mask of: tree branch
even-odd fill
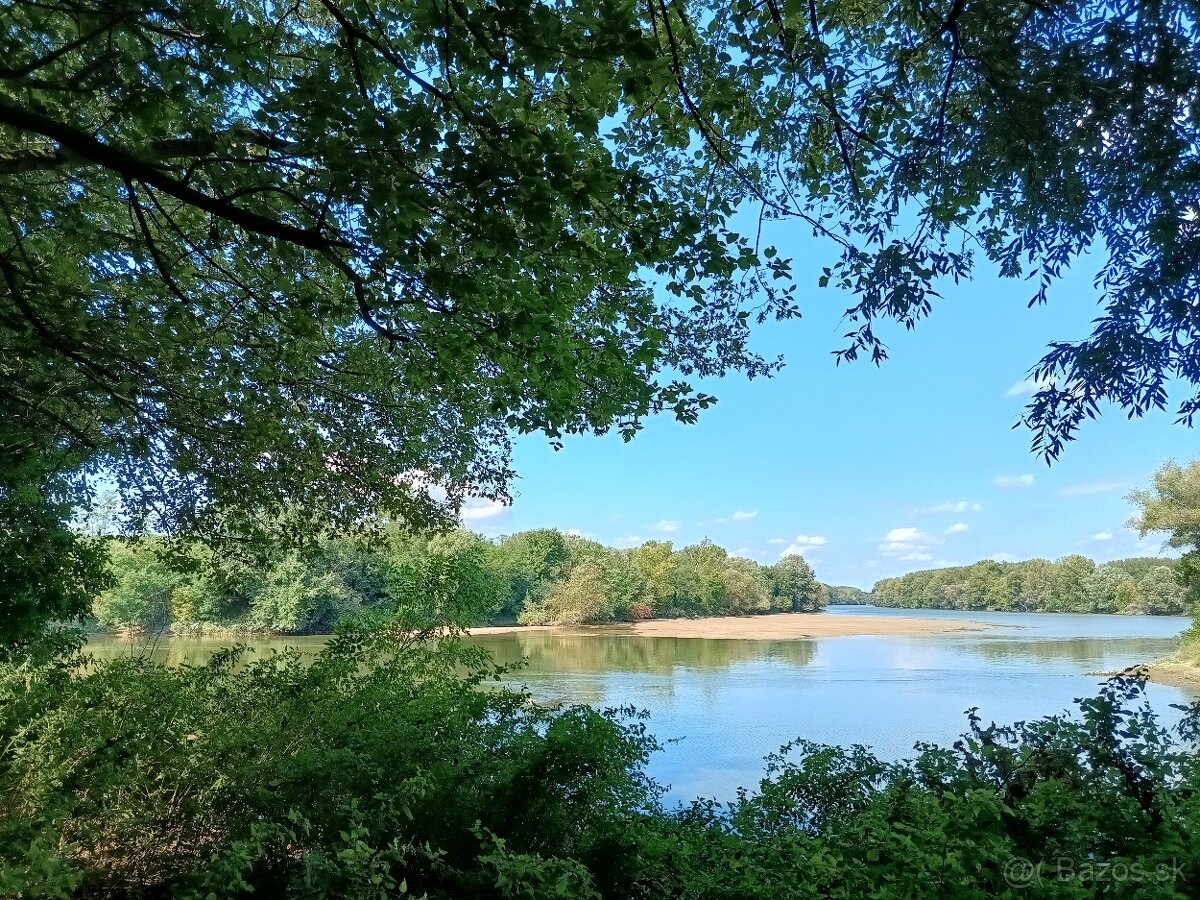
[[[316,251],[328,251],[344,244],[315,230],[296,227],[241,208],[220,197],[214,197],[193,188],[125,149],[99,140],[93,135],[39,113],[0,99],[0,123],[24,132],[43,136],[57,142],[63,150],[111,170],[123,177],[151,186],[188,204],[229,222],[246,231],[281,240]]]

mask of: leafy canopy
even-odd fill
[[[631,7],[608,0],[570,4],[410,3],[381,10],[362,2],[185,2],[157,8],[126,0],[102,5],[70,1],[56,6],[19,1],[0,13],[0,217],[0,374],[5,379],[4,452],[18,460],[40,448],[43,435],[115,473],[136,526],[208,532],[256,528],[262,511],[298,510],[343,527],[378,511],[415,522],[432,521],[464,495],[505,496],[510,431],[636,431],[642,416],[667,408],[686,421],[710,400],[681,379],[735,369],[765,375],[774,366],[745,348],[748,244],[725,225],[733,206],[708,160],[688,153],[686,127],[677,142],[648,141],[642,129],[677,130],[671,105],[641,110],[639,79],[659,69],[657,44]],[[649,279],[686,298],[678,303],[656,300]],[[447,492],[446,503],[430,497],[429,484]],[[641,118],[638,131],[611,126]]]
[[[353,528],[379,515],[416,524],[442,521],[463,496],[506,497],[512,431],[636,433],[646,415],[667,409],[687,422],[712,401],[690,379],[735,371],[764,376],[777,365],[746,345],[754,318],[797,315],[789,262],[730,224],[745,209],[816,231],[835,247],[822,282],[848,293],[853,328],[837,358],[886,357],[878,320],[913,326],[931,311],[941,281],[968,277],[981,257],[1012,277],[1032,277],[1035,302],[1068,264],[1094,252],[1103,311],[1089,339],[1055,345],[1035,370],[1042,386],[1027,412],[1036,448],[1052,458],[1106,399],[1135,414],[1166,404],[1168,382],[1200,383],[1196,354],[1198,37],[1194,10],[1185,2],[976,0],[579,2],[299,0],[185,0],[169,3],[12,0],[0,14],[0,508],[31,484],[33,514],[5,515],[4,533],[36,546],[65,540],[61,509],[89,502],[96,472],[111,473],[125,498],[126,529],[299,541],[322,530]],[[1200,400],[1185,396],[1178,413],[1188,423]]]

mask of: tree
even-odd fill
[[[760,613],[769,612],[772,608],[770,588],[766,575],[758,565],[751,560],[731,556],[721,574],[721,580],[724,591],[724,597],[729,611],[736,613]]]
[[[421,630],[446,625],[465,627],[490,620],[499,612],[504,601],[504,586],[492,567],[492,547],[479,536],[461,529],[443,534],[402,536],[386,560],[387,604],[398,613],[407,627]]]
[[[599,565],[589,560],[574,568],[565,579],[554,583],[541,599],[525,606],[519,617],[520,623],[528,625],[571,625],[611,620],[615,611],[606,581]]]
[[[1130,526],[1136,528],[1141,536],[1154,532],[1168,532],[1167,546],[1186,551],[1181,562],[1180,580],[1188,589],[1188,601],[1194,603],[1200,591],[1200,461],[1194,461],[1184,466],[1172,461],[1164,464],[1154,475],[1152,489],[1132,491],[1128,499],[1140,509],[1130,521]]]
[[[513,535],[503,540],[493,553],[495,570],[508,587],[508,594],[500,614],[515,620],[526,605],[540,598],[551,583],[560,577],[569,568],[570,554],[568,546],[562,534],[555,529],[538,529]]]
[[[645,416],[665,410],[688,422],[713,401],[688,380],[732,371],[768,375],[778,365],[748,348],[752,319],[796,315],[789,262],[730,225],[743,209],[810,227],[835,247],[821,283],[848,292],[853,329],[838,359],[886,358],[879,319],[913,326],[932,309],[938,279],[969,277],[978,251],[1009,277],[1034,277],[1037,301],[1070,262],[1098,249],[1104,311],[1088,340],[1054,344],[1034,372],[1041,386],[1026,415],[1038,450],[1053,458],[1104,398],[1134,414],[1166,404],[1168,380],[1195,388],[1200,243],[1194,187],[1200,69],[1195,15],[1181,2],[1078,0],[1045,7],[1018,0],[771,3],[457,0],[444,4],[358,0],[198,0],[152,8],[127,0],[13,0],[0,13],[0,493],[4,509],[23,472],[40,473],[36,539],[62,544],[66,509],[89,503],[98,470],[111,475],[125,500],[125,530],[296,544],[378,520],[444,524],[463,496],[507,497],[511,433],[637,432]],[[80,604],[52,591],[41,618]],[[1193,396],[1178,406],[1186,422],[1200,405]],[[17,558],[21,565],[45,563],[40,550]],[[47,579],[21,570],[15,580],[43,585]],[[83,583],[90,562],[62,580]]]
[[[821,591],[810,564],[800,555],[792,554],[782,558],[778,563],[766,569],[767,576],[770,583],[773,605],[784,611],[814,611],[825,605],[821,600]]]
[[[1127,498],[1139,508],[1139,512],[1130,521],[1130,525],[1138,530],[1141,537],[1151,532],[1170,532],[1165,542],[1169,547],[1191,551],[1200,547],[1200,460],[1183,466],[1171,461],[1166,463],[1154,474],[1152,490],[1135,490]]]
[[[1053,589],[1054,605],[1049,607],[1048,611],[1070,611],[1079,608],[1075,605],[1083,598],[1082,586],[1088,582],[1095,570],[1095,565],[1092,560],[1077,554],[1071,554],[1058,560],[1056,576],[1053,580]]]
[[[671,613],[693,616],[718,614],[726,608],[726,586],[723,576],[728,564],[728,552],[706,539],[697,544],[685,547],[676,553],[676,565],[673,575],[673,588],[671,597],[667,602]]]
[[[148,548],[135,548],[116,545],[111,547],[113,584],[97,598],[94,609],[97,620],[106,627],[134,626],[162,630],[170,622],[173,592],[184,583],[182,577],[170,569]]]
[[[1091,559],[1073,554],[1054,562],[1041,559],[1001,563],[987,559],[968,566],[919,571],[876,583],[870,600],[880,606],[1036,612],[1094,612],[1138,614],[1178,614],[1183,608],[1177,561],[1158,558],[1137,558],[1112,561],[1098,568]]]
[[[48,620],[73,620],[89,614],[94,597],[114,584],[108,566],[107,549],[100,540],[77,533],[68,527],[78,482],[69,470],[79,459],[51,453],[23,455],[10,454],[0,445],[0,586],[0,645],[34,638]],[[4,392],[0,390],[0,409],[4,403]]]
[[[1188,611],[1185,591],[1179,580],[1177,573],[1167,566],[1160,565],[1148,572],[1141,582],[1139,588],[1141,610],[1149,614],[1158,614],[1177,615],[1184,614]]]
[[[290,6],[209,0],[153,8],[132,2],[43,4],[18,0],[0,12],[0,374],[0,457],[7,486],[16,471],[70,455],[60,472],[69,507],[90,501],[90,485],[64,476],[106,468],[125,500],[127,530],[298,543],[381,516],[414,524],[444,523],[465,494],[503,499],[511,475],[508,448],[511,432],[636,432],[644,416],[665,409],[687,422],[712,401],[685,380],[735,370],[766,375],[777,365],[749,351],[746,270],[757,257],[752,242],[727,226],[736,206],[710,161],[694,158],[676,105],[648,102],[665,89],[675,95],[657,39],[633,5],[594,0],[579,3],[380,5],[359,0],[307,0]],[[791,314],[786,292],[770,290],[764,313]]]
[[[671,596],[674,575],[677,564],[673,549],[673,544],[669,541],[647,541],[639,546],[628,551],[632,562],[648,581],[653,599],[653,607],[656,611]]]
[[[335,622],[354,607],[354,599],[343,583],[333,573],[315,571],[296,554],[289,554],[262,574],[250,599],[249,624],[256,628],[272,631],[293,633],[310,631],[329,632]]]

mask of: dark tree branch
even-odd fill
[[[316,251],[328,251],[344,244],[315,230],[300,228],[241,208],[220,197],[214,197],[192,188],[143,159],[120,147],[98,140],[95,136],[39,113],[0,99],[0,123],[27,133],[37,134],[57,142],[62,149],[113,171],[121,176],[153,187],[188,204],[235,225],[245,231],[277,239]]]

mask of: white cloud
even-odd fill
[[[969,530],[968,524],[964,522],[957,522],[948,527],[945,531],[945,534],[950,535],[959,534]]]
[[[735,521],[740,521],[751,520],[757,517],[758,513],[758,510],[750,511],[742,511],[741,510],[733,512],[732,519]]]
[[[584,539],[595,539],[595,533],[585,532],[577,528],[570,528],[565,531],[564,534]]]
[[[677,520],[670,520],[662,519],[654,526],[656,530],[666,533],[672,533],[678,531],[680,524]]]
[[[1016,382],[1005,391],[1004,396],[1008,397],[1027,396],[1031,396],[1039,390],[1046,386],[1053,384],[1053,380],[1045,379],[1026,378],[1026,379]]]
[[[1023,474],[1021,475],[1004,475],[998,476],[993,479],[994,484],[999,487],[1009,488],[1016,487],[1030,487],[1034,485],[1035,481],[1035,476],[1031,474]]]
[[[992,560],[1000,562],[1012,562],[1017,561],[1018,557],[1013,554],[1005,552],[999,552],[1001,553],[996,553],[989,557]]]
[[[622,543],[631,544],[640,544],[643,540],[640,536],[636,535],[629,535],[621,540]]]
[[[458,515],[464,521],[478,521],[492,518],[504,512],[507,507],[502,501],[479,498],[468,498],[463,504]]]
[[[714,520],[712,524],[717,525],[725,524],[728,520],[722,517]],[[702,528],[704,523],[703,523],[698,521],[697,526]]]
[[[1105,530],[1097,533],[1092,536],[1092,541],[1108,541],[1113,539],[1113,534],[1110,532]]]
[[[1083,483],[1062,488],[1056,492],[1059,497],[1066,497],[1085,496],[1116,491],[1127,487],[1127,482],[1117,481],[1096,481],[1098,482]]]
[[[942,543],[941,540],[915,527],[892,528],[885,536],[884,541],[878,548],[881,553],[892,558],[908,561],[922,561],[931,559],[930,550],[934,545]]]
[[[947,513],[957,513],[978,512],[984,509],[980,503],[971,501],[962,500],[955,502],[947,502],[928,507],[918,508],[914,510],[914,514]]]
[[[815,548],[823,546],[827,543],[827,539],[823,536],[809,536],[801,534],[796,536],[793,540],[780,554],[780,558],[792,555],[804,555]]]
[[[769,544],[777,545],[781,545],[789,543],[787,539],[781,538],[773,538],[768,540]]]

